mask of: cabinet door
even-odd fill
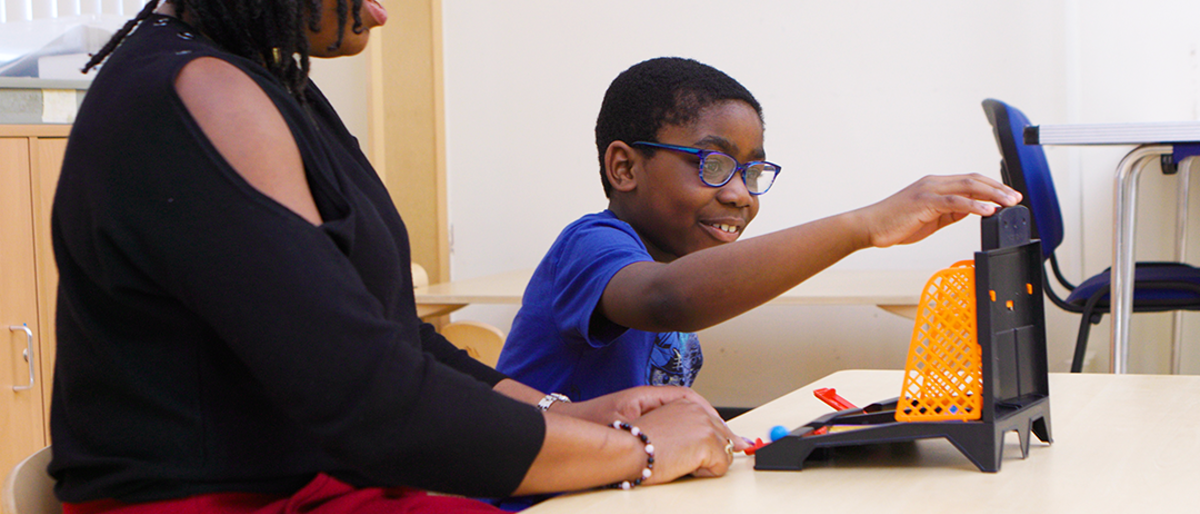
[[[32,196],[30,177],[31,165],[30,138],[0,138],[0,328],[3,332],[3,346],[0,350],[0,463],[0,469],[9,470],[17,461],[46,445],[43,415],[41,373],[38,364],[39,327]]]
[[[61,169],[67,141],[66,137],[40,137],[31,139],[31,185],[33,208],[34,246],[37,283],[40,350],[38,357],[41,373],[38,378],[42,391],[45,425],[45,441],[49,442],[49,418],[55,354],[56,302],[58,275],[54,257],[50,226],[52,203]]]

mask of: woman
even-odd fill
[[[491,509],[478,501],[423,494],[420,489],[487,497],[566,491],[615,484],[662,483],[686,474],[721,476],[744,443],[732,435],[702,398],[683,388],[638,388],[575,404],[524,386],[465,356],[415,316],[406,231],[382,184],[332,108],[307,77],[309,56],[334,57],[361,52],[372,28],[386,22],[386,11],[374,0],[177,0],[159,5],[153,1],[89,63],[103,63],[73,127],[54,206],[53,235],[60,274],[57,363],[51,425],[55,456],[50,468],[68,512],[223,512],[454,510]]]

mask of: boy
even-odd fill
[[[703,361],[694,331],[715,325],[762,304],[859,249],[915,242],[971,213],[989,216],[997,205],[1016,205],[1019,193],[990,178],[977,175],[925,178],[877,204],[733,244],[759,210],[758,196],[767,192],[782,168],[764,160],[762,107],[742,85],[718,70],[692,60],[661,57],[638,64],[619,75],[607,90],[595,128],[602,179],[609,209],[579,219],[563,230],[533,275],[496,368],[533,387],[581,401],[635,385],[691,385]]]

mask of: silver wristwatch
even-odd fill
[[[563,394],[553,392],[548,394],[538,402],[537,406],[540,411],[546,411],[556,402],[571,403],[571,400]]]

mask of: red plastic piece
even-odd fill
[[[764,442],[761,438],[757,438],[754,443],[754,444],[742,451],[747,455],[753,455],[759,449],[771,443],[767,442]]]
[[[813,391],[814,396],[821,400],[831,407],[838,411],[850,409],[859,409],[857,407],[838,395],[835,389],[831,388],[821,388]]]

